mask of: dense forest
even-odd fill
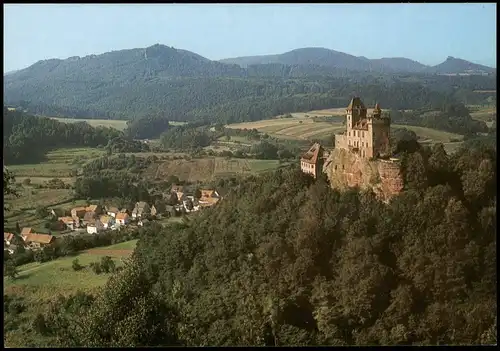
[[[59,346],[122,347],[183,345],[203,346],[212,345],[423,345],[496,344],[497,319],[496,266],[496,150],[477,142],[448,156],[441,145],[403,150],[405,191],[386,205],[378,201],[372,193],[354,189],[344,192],[333,191],[325,178],[315,180],[294,168],[251,177],[237,184],[220,204],[199,214],[186,223],[163,228],[153,225],[141,237],[134,255],[122,271],[113,275],[103,289],[95,295],[80,293],[74,296],[56,298],[33,323],[34,329],[25,336],[30,341],[34,333]]]
[[[206,120],[224,123],[264,119],[285,113],[346,106],[352,95],[362,96],[368,106],[379,102],[384,108],[399,109],[438,109],[446,102],[461,102],[465,104],[479,104],[496,102],[496,93],[476,94],[476,90],[496,90],[496,76],[471,76],[449,77],[445,76],[401,73],[388,75],[381,72],[358,72],[317,65],[289,65],[277,64],[255,65],[245,69],[238,66],[211,61],[193,53],[158,45],[149,48],[117,51],[95,56],[63,60],[49,60],[41,61],[25,69],[4,77],[4,102],[10,106],[23,108],[34,114],[50,116],[85,118],[133,119],[146,116],[150,118],[161,117],[165,120],[176,121]],[[141,130],[131,126],[131,135],[141,135]]]
[[[102,127],[98,127],[94,128],[85,122],[71,123],[65,123],[49,118],[36,117],[17,111],[9,111],[4,107],[3,115],[4,157],[5,164],[26,163],[36,163],[41,161],[47,151],[60,147],[78,147],[87,146],[91,147],[106,146],[110,140],[122,134],[117,129]]]

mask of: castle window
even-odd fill
[[[336,166],[335,164],[334,169],[337,170],[337,165]]]
[[[362,132],[362,136],[364,139],[364,132]]]

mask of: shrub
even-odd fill
[[[94,273],[98,275],[102,273],[102,268],[99,262],[92,262],[90,265]]]
[[[76,257],[72,262],[72,267],[74,271],[78,271],[84,268],[83,267],[83,266],[79,264],[79,261]]]

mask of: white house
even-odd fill
[[[87,233],[91,234],[95,234],[105,229],[104,226],[104,225],[100,220],[96,220],[96,221],[92,223],[87,226]]]

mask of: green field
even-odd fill
[[[18,267],[18,277],[14,280],[4,277],[4,294],[15,295],[22,298],[26,310],[16,317],[24,325],[20,328],[4,332],[4,343],[10,347],[17,347],[26,346],[33,340],[43,344],[45,338],[38,334],[31,333],[28,325],[37,313],[44,313],[48,303],[54,300],[55,296],[62,295],[67,296],[78,291],[95,292],[106,283],[111,274],[104,274],[96,275],[89,266],[91,262],[100,261],[103,255],[111,256],[117,267],[122,266],[124,257],[122,252],[117,251],[118,255],[113,255],[113,250],[121,250],[126,249],[133,251],[138,240],[131,241],[105,247],[93,249],[93,253],[84,252],[72,257],[66,257],[43,263],[31,263]],[[74,271],[71,264],[76,257],[84,268],[79,271]]]
[[[61,258],[51,261],[43,263],[34,262],[18,267],[18,277],[14,280],[4,277],[4,293],[15,292],[26,292],[37,300],[44,299],[50,299],[56,293],[67,294],[76,292],[78,289],[88,291],[101,286],[107,281],[109,274],[103,274],[97,275],[89,268],[89,264],[95,261],[99,261],[103,255],[108,255],[113,258],[116,266],[121,266],[124,256],[120,253],[113,255],[112,250],[134,250],[138,239],[109,246],[97,248],[90,250],[93,253],[83,252],[74,256]],[[76,257],[80,264],[86,268],[76,272],[72,269],[72,262]],[[100,250],[104,254],[99,254]]]
[[[227,126],[228,128],[243,129],[256,129],[262,133],[266,133],[274,137],[300,140],[323,139],[345,130],[345,125],[338,122],[316,122],[310,117],[321,115],[316,111],[312,111],[307,113],[293,114],[294,118],[278,118],[251,122],[232,124]],[[463,136],[456,134],[423,127],[393,124],[392,128],[405,128],[415,132],[421,141],[436,142],[448,143],[457,140],[461,140]],[[326,110],[330,113],[325,115],[333,115],[332,110]]]
[[[69,123],[86,122],[90,125],[94,127],[96,127],[100,126],[114,128],[120,130],[124,130],[127,126],[127,121],[125,120],[121,120],[99,119],[79,119],[65,118],[49,117],[64,123]]]
[[[77,177],[71,177],[71,172],[77,171],[82,165],[91,160],[104,155],[104,151],[99,149],[91,148],[65,148],[51,151],[47,153],[45,161],[38,164],[8,165],[7,168],[14,175],[20,197],[8,197],[4,199],[5,203],[9,206],[9,210],[5,214],[5,226],[12,227],[19,223],[21,227],[26,227],[31,226],[36,230],[42,232],[48,232],[43,226],[44,221],[35,216],[35,211],[37,207],[49,207],[53,206],[69,208],[73,206],[72,201],[72,190],[67,188],[57,189],[36,188],[37,185],[43,185],[54,178],[61,179],[65,184],[72,185]],[[28,178],[31,180],[30,185],[23,185],[23,181]]]
[[[145,176],[151,179],[164,179],[170,175],[174,175],[185,181],[209,181],[218,177],[250,174],[254,174],[265,171],[276,169],[287,164],[274,160],[234,159],[228,159],[220,157],[204,157],[206,158],[185,160],[184,159],[172,160],[166,160],[160,163],[153,164],[145,171]]]
[[[17,177],[33,177],[64,178],[71,177],[70,172],[76,170],[89,161],[99,157],[105,155],[105,151],[97,148],[62,148],[47,152],[46,161],[36,164],[8,165],[7,167],[12,174]]]
[[[393,128],[404,128],[409,130],[415,132],[418,138],[423,141],[428,141],[432,143],[447,143],[452,142],[455,140],[463,140],[463,135],[438,130],[430,128],[416,126],[406,125],[402,125],[394,124],[390,126]]]
[[[81,119],[65,118],[49,117],[57,120],[61,122],[68,123],[87,122],[90,126],[96,127],[100,126],[114,128],[121,131],[127,127],[127,121],[125,120],[98,119]],[[168,123],[174,126],[181,125],[185,124],[185,122],[177,122],[171,121]]]
[[[470,112],[472,118],[486,123],[488,127],[491,127],[494,121],[496,121],[496,106],[494,105],[487,105],[483,106],[477,105],[469,105],[468,108],[471,113]]]

